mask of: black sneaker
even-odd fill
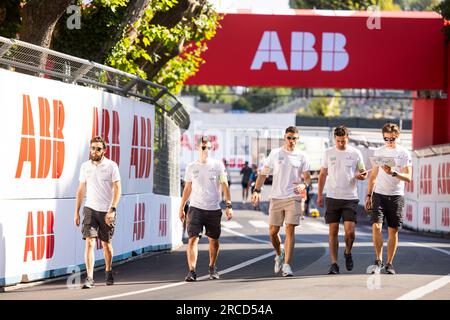
[[[107,286],[112,285],[114,284],[114,280],[113,276],[112,271],[106,271],[105,274],[105,281]]]
[[[384,268],[386,273],[389,274],[395,275],[396,274],[395,269],[394,269],[392,264],[391,263],[387,263],[385,266],[385,268]]]
[[[220,279],[219,272],[218,274],[217,267],[214,265],[213,267],[209,266],[209,279],[211,280],[215,280]]]
[[[196,281],[196,276],[197,278],[195,271],[196,270],[190,270],[188,274],[185,279],[186,282],[191,282]]]
[[[337,263],[333,263],[330,267],[328,271],[328,274],[339,274],[339,267]]]
[[[95,287],[95,283],[93,279],[91,277],[87,277],[82,287],[82,289],[89,289]]]
[[[346,265],[346,269],[347,271],[351,271],[352,270],[354,265],[353,262],[353,261],[351,253],[348,253],[348,254],[344,252],[345,259]]]

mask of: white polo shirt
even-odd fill
[[[207,158],[206,163],[201,163],[197,161],[191,163],[186,167],[185,180],[187,182],[192,182],[192,189],[190,197],[190,206],[204,210],[215,210],[220,209],[221,196],[220,189],[220,185],[221,181],[225,182],[227,178],[223,162],[215,159]]]
[[[375,185],[374,192],[384,195],[398,195],[403,196],[404,194],[405,182],[395,177],[393,177],[385,173],[385,171],[381,168],[379,168],[377,178]],[[374,151],[374,156],[392,157],[395,158],[395,170],[400,173],[404,167],[412,166],[412,160],[410,152],[404,147],[396,144],[396,148],[388,148],[387,146],[383,146]]]
[[[269,167],[273,172],[272,188],[270,198],[277,199],[285,199],[298,196],[294,192],[294,188],[302,181],[301,176],[303,172],[309,171],[310,166],[309,161],[305,153],[297,150],[290,152],[286,150],[283,147],[274,149],[271,151],[265,163],[265,167]]]
[[[328,169],[327,184],[327,197],[335,199],[351,200],[358,199],[357,184],[357,180],[355,176],[357,172],[358,165],[364,164],[363,158],[361,153],[359,150],[352,146],[347,145],[345,150],[338,150],[335,146],[326,150],[322,158],[322,167]]]
[[[115,162],[104,157],[102,161],[97,166],[90,159],[81,165],[79,180],[81,182],[86,182],[86,199],[85,206],[98,211],[104,212],[108,211],[111,206],[113,198],[113,182],[121,180],[119,170],[117,165]]]

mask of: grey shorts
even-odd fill
[[[105,219],[107,212],[102,212],[94,210],[88,207],[83,207],[83,214],[82,231],[83,239],[90,237],[98,238],[102,241],[106,242],[110,242],[114,233],[115,226],[115,222],[110,226],[106,224]]]
[[[337,199],[326,197],[326,206],[325,221],[327,224],[334,223],[340,223],[341,219],[344,221],[348,221],[357,222],[357,211],[359,200],[357,199],[351,200],[341,199]]]
[[[187,214],[186,223],[186,227],[189,238],[195,237],[199,237],[203,231],[203,227],[205,227],[207,236],[213,239],[219,239],[221,232],[221,223],[222,211],[221,209],[213,210],[205,210],[193,207],[190,207]]]

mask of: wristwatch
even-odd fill
[[[231,203],[227,203],[226,206],[226,208],[232,209],[232,204]]]
[[[393,171],[391,174],[392,177],[395,177],[399,174],[395,171]]]
[[[116,212],[116,207],[111,207],[111,211]]]
[[[256,189],[255,187],[254,192],[259,193],[262,191],[260,189]]]
[[[373,196],[370,194],[365,195],[368,197],[369,197]]]

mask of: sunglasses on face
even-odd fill
[[[397,139],[395,137],[391,138],[385,137],[383,137],[384,141],[389,142],[393,142]]]
[[[212,148],[207,146],[202,146],[201,149],[204,150],[208,149],[209,150]]]
[[[91,152],[92,151],[96,151],[99,152],[103,150],[103,148],[99,147],[90,147]]]
[[[294,140],[294,141],[298,140],[298,137],[296,137],[288,136],[287,139],[290,140]]]

